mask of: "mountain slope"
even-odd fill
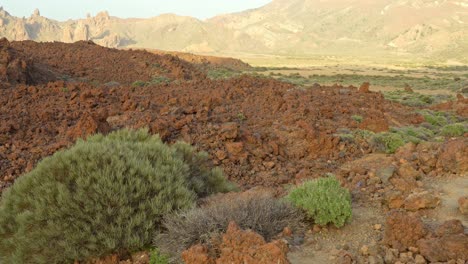
[[[412,55],[443,59],[468,60],[468,0],[276,0],[263,7],[243,12],[219,16],[203,21],[193,18],[168,14],[148,19],[123,19],[112,17],[106,12],[84,19],[60,22],[42,17],[38,10],[30,18],[16,18],[0,8],[0,35],[15,40],[30,39],[40,41],[51,41],[55,40],[67,42],[82,40],[92,40],[98,44],[110,47],[139,47],[201,53],[247,53],[289,55],[301,56],[315,54],[370,56],[381,55],[387,56]]]

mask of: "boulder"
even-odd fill
[[[410,247],[414,247],[417,245],[417,241],[424,237],[427,233],[427,230],[420,218],[412,214],[401,211],[394,210],[389,213],[386,220],[386,226],[384,236],[384,243],[392,247],[401,251],[405,251]]]
[[[440,199],[438,197],[427,191],[422,192],[410,194],[405,200],[404,203],[404,207],[406,210],[413,211],[417,211],[421,209],[426,209],[433,208],[437,207],[440,203]]]
[[[431,262],[445,262],[451,260],[457,260],[459,259],[468,260],[468,235],[464,234],[457,234],[453,235],[450,235],[439,238],[434,238],[422,239],[417,243],[421,253],[421,255]]]

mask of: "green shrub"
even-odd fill
[[[181,213],[166,216],[163,222],[166,232],[157,235],[154,240],[155,244],[161,251],[170,255],[173,261],[179,260],[181,252],[191,246],[199,243],[208,244],[215,238],[219,238],[227,229],[229,222],[234,221],[243,229],[250,229],[260,234],[268,241],[281,232],[286,227],[290,227],[293,231],[298,232],[303,231],[303,225],[301,221],[304,217],[301,211],[297,209],[285,202],[269,196],[259,195],[239,196],[236,194],[221,199],[217,199],[215,203],[211,203],[204,207],[192,209]]]
[[[164,76],[160,75],[162,76],[153,76],[152,80],[149,83],[148,81],[148,85],[155,85],[162,84],[166,84],[171,82],[171,79],[167,78],[169,77]]]
[[[333,176],[328,176],[328,177],[306,182],[300,186],[292,190],[288,195],[286,199],[296,206],[304,210],[309,218],[319,225],[325,225],[332,223],[337,227],[342,227],[346,221],[350,219],[352,214],[350,192],[346,189],[340,186],[339,181]]]
[[[439,127],[444,126],[452,122],[454,118],[454,117],[447,113],[427,110],[424,110],[419,112],[429,124]]]
[[[138,80],[138,81],[133,82],[132,85],[134,87],[144,87],[146,84],[146,82]]]
[[[364,118],[362,116],[358,115],[354,115],[353,114],[352,119],[359,123],[361,123],[362,122]]]
[[[391,131],[392,133],[396,133],[400,135],[406,143],[407,142],[411,142],[416,144],[421,142],[422,141],[426,141],[432,139],[435,135],[435,133],[429,129],[422,127],[407,126],[407,127],[396,128],[392,128]]]
[[[154,249],[150,251],[150,255],[149,264],[167,264],[169,263],[169,259],[167,255],[161,254],[159,249]]]
[[[457,124],[453,124],[447,125],[441,128],[440,135],[450,137],[455,137],[462,136],[466,133],[468,132],[467,125],[462,123],[455,123]]]
[[[395,151],[406,143],[404,139],[401,134],[388,132],[384,132],[386,133],[379,133],[374,135],[371,140],[371,145],[376,149],[380,151],[383,151],[390,154],[391,153],[395,153]]]
[[[80,140],[70,149],[61,151],[41,161],[34,170],[18,179],[13,186],[5,191],[0,202],[0,263],[63,263],[97,257],[115,252],[136,250],[148,245],[156,233],[159,223],[163,216],[173,211],[192,207],[197,197],[207,195],[214,191],[228,189],[227,184],[218,170],[209,170],[205,154],[187,153],[194,150],[189,146],[179,143],[172,147],[164,144],[158,136],[150,136],[146,130],[133,131],[123,130],[106,136],[100,135],[90,136],[87,141]],[[189,162],[186,157],[193,158]]]

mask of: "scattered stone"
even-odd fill
[[[354,259],[351,253],[347,251],[343,250],[340,250],[336,256],[335,264],[352,264]]]
[[[382,225],[380,224],[375,224],[374,226],[374,230],[380,231],[382,227]]]
[[[418,253],[419,251],[420,250],[416,247],[411,247],[407,248],[410,249],[408,250],[414,253]]]
[[[459,234],[463,234],[464,232],[464,227],[461,221],[459,220],[449,220],[440,225],[435,231],[435,234],[440,237],[451,235]]]
[[[359,251],[361,255],[366,256],[370,255],[369,254],[369,250],[368,246],[365,245],[361,247]]]
[[[422,191],[424,192],[416,193],[412,194],[407,197],[404,202],[404,208],[407,210],[412,211],[416,211],[422,209],[434,208],[438,206],[440,203],[440,199],[431,193],[427,191]]]
[[[396,170],[395,166],[392,165],[387,167],[378,169],[376,172],[376,176],[381,179],[382,183],[387,184],[389,183],[389,179],[393,176]]]
[[[397,258],[398,254],[398,250],[396,249],[386,248],[384,259],[384,262],[387,264],[393,264]]]
[[[462,214],[468,214],[468,196],[464,196],[464,197],[459,198],[458,202],[459,210]]]
[[[421,255],[416,255],[414,259],[415,260],[415,264],[426,264],[427,262],[423,256]]]
[[[359,91],[361,93],[369,93],[370,91],[370,84],[369,82],[365,82],[360,86]]]
[[[385,193],[385,199],[387,206],[391,209],[398,209],[403,207],[404,203],[404,197],[401,191],[389,191]]]
[[[221,129],[221,138],[224,139],[233,139],[237,138],[238,134],[238,127],[237,123],[233,122],[228,122],[230,123],[226,123],[222,124]]]
[[[244,146],[243,142],[229,142],[227,143],[226,144],[226,148],[230,155],[236,156],[240,154],[243,150]]]
[[[452,235],[444,236],[440,238],[434,238],[422,239],[418,241],[418,246],[420,250],[422,256],[431,262],[442,262],[451,260],[462,259],[468,260],[468,235],[464,234],[458,234]]]

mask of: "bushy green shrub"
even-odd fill
[[[447,112],[433,111],[425,109],[418,112],[424,117],[425,121],[432,125],[437,127],[441,127],[451,123],[453,123],[457,122],[457,118],[456,116],[452,114]]]
[[[350,192],[346,189],[340,186],[339,182],[333,175],[320,179],[308,181],[292,190],[288,195],[286,199],[299,208],[304,210],[309,218],[319,225],[326,225],[330,223],[334,224],[337,227],[342,227],[351,217],[352,213]]]
[[[406,143],[407,142],[411,142],[416,144],[422,142],[420,141],[425,141],[429,140],[435,136],[435,133],[429,129],[422,127],[407,126],[407,127],[396,128],[392,128],[391,131],[392,133],[396,133],[400,135]]]
[[[468,125],[463,123],[457,123],[453,124],[450,124],[445,126],[441,128],[440,135],[450,137],[455,137],[462,136],[466,133],[468,132]]]
[[[80,140],[70,149],[61,151],[41,161],[34,170],[18,179],[13,186],[5,191],[0,202],[0,263],[66,263],[126,250],[130,251],[142,248],[151,242],[164,215],[173,211],[192,207],[197,197],[207,195],[214,191],[228,189],[226,182],[221,176],[219,171],[208,169],[205,154],[187,153],[194,150],[189,146],[179,143],[173,147],[164,144],[158,136],[150,136],[146,130],[133,131],[123,130],[106,136],[100,135],[89,137],[87,141]],[[196,157],[187,163],[185,156]]]
[[[380,151],[383,151],[390,154],[391,153],[395,153],[395,151],[406,143],[404,139],[401,134],[388,132],[384,132],[386,133],[379,133],[374,135],[371,140],[371,145],[376,149]]]
[[[171,255],[171,260],[179,260],[181,252],[189,247],[198,243],[209,244],[213,238],[219,238],[221,234],[225,232],[228,226],[229,222],[234,221],[243,229],[250,229],[260,234],[268,241],[281,232],[286,227],[290,227],[294,232],[299,232],[303,231],[303,225],[301,221],[304,219],[302,212],[285,202],[266,195],[249,195],[247,196],[230,195],[204,207],[192,209],[184,212],[166,216],[162,224],[167,231],[156,236],[154,241],[156,246],[164,253]]]

